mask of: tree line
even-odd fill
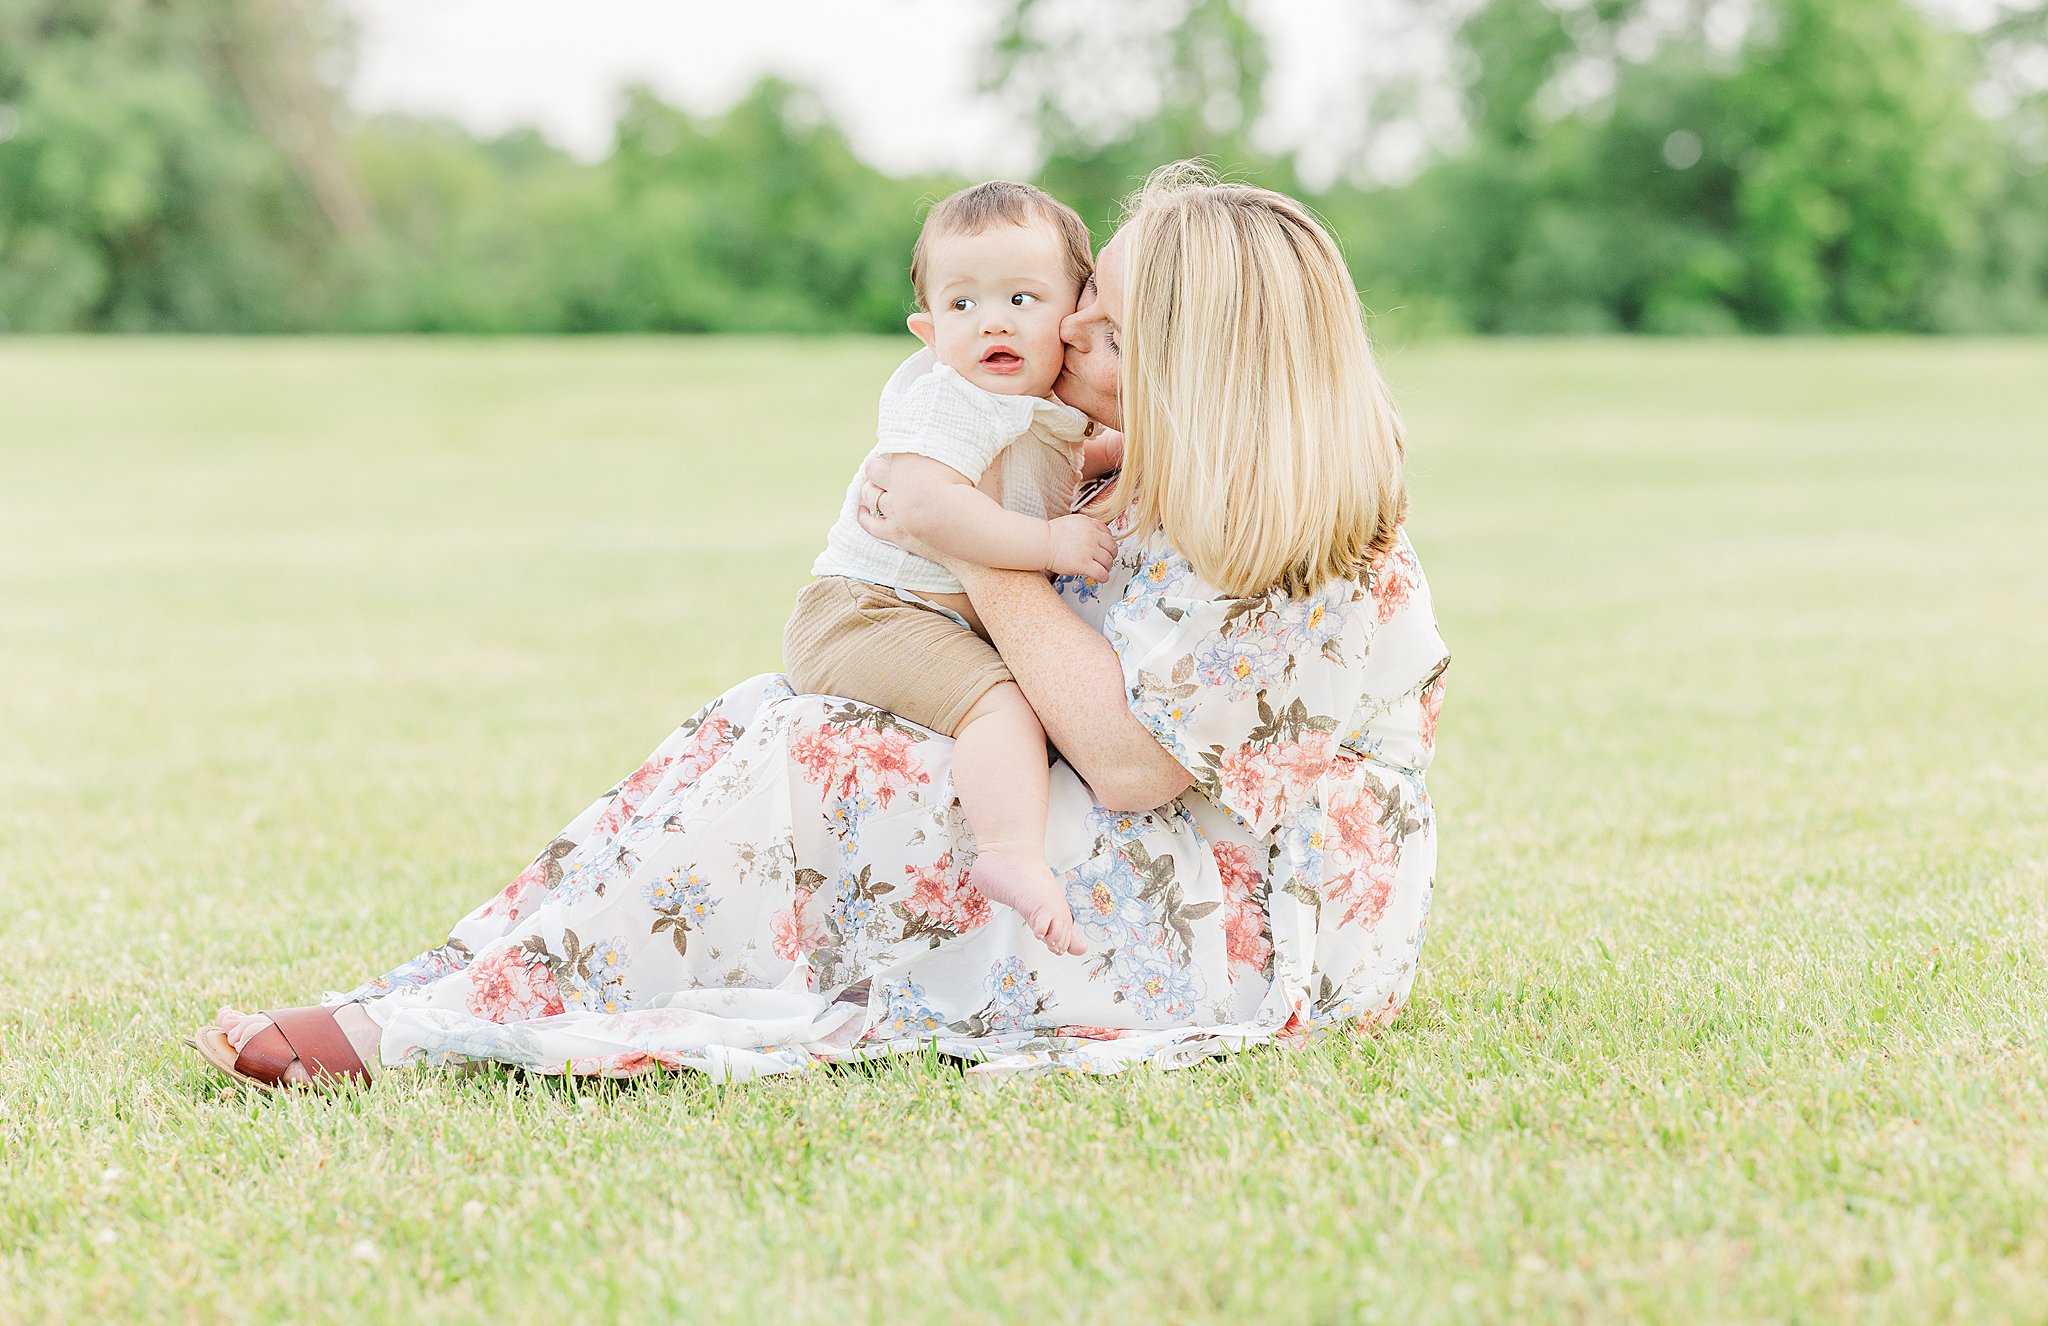
[[[1351,175],[1311,188],[1293,155],[1259,144],[1270,58],[1242,0],[1145,0],[1110,34],[1089,27],[1095,9],[1054,0],[1014,0],[987,57],[987,85],[1041,141],[1040,180],[1107,236],[1118,201],[1152,164],[1190,154],[1213,158],[1227,174],[1303,196],[1338,232],[1370,309],[1400,328],[1490,333],[2005,332],[2048,330],[2048,6],[2007,7],[1988,28],[1956,32],[1907,0],[1756,0],[1738,31],[1720,5],[1629,0],[1484,0],[1447,34],[1461,118],[1458,133],[1398,182]],[[864,162],[806,88],[767,78],[722,115],[693,115],[638,87],[624,96],[609,157],[580,162],[529,130],[483,139],[439,120],[352,116],[332,90],[351,32],[327,0],[0,0],[0,328],[17,331],[362,332],[816,332],[900,329],[920,208],[965,180],[891,176]],[[1153,92],[1143,113],[1105,121],[1088,82],[1107,67]],[[1392,86],[1364,130],[1400,122]]]

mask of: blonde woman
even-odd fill
[[[1123,469],[1090,506],[1119,538],[1119,559],[1103,581],[951,566],[1061,755],[1052,772],[1047,846],[1088,949],[1082,956],[1049,955],[1013,911],[992,908],[966,882],[974,847],[949,785],[950,741],[867,705],[792,692],[779,674],[753,678],[710,703],[548,845],[510,885],[459,923],[446,943],[322,1006],[249,1016],[226,1010],[197,1042],[225,1071],[266,1086],[372,1073],[387,1065],[497,1060],[544,1072],[629,1075],[665,1065],[729,1078],[929,1046],[979,1062],[979,1071],[1114,1070],[1145,1059],[1169,1063],[1344,1026],[1384,1027],[1409,995],[1426,926],[1437,846],[1425,781],[1448,658],[1406,535],[1401,428],[1371,355],[1354,290],[1330,236],[1294,200],[1178,166],[1158,171],[1137,197],[1064,334],[1069,353],[1057,394],[1127,439]],[[916,550],[918,513],[878,463],[862,493],[868,532]]]

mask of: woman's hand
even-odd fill
[[[901,506],[892,504],[911,500],[900,494],[892,496],[889,489],[895,457],[888,455],[871,457],[864,468],[857,508],[857,523],[871,536],[952,569],[953,563],[910,533]]]

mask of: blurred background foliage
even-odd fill
[[[1107,235],[1120,199],[1151,165],[1188,154],[1309,200],[1341,235],[1369,307],[1398,329],[1488,332],[2011,332],[2048,330],[2048,3],[2010,1],[1965,29],[1908,0],[1473,0],[1453,10],[1406,0],[1420,21],[1444,24],[1461,123],[1394,178],[1369,170],[1365,146],[1411,113],[1398,79],[1371,91],[1358,162],[1317,183],[1258,134],[1270,67],[1264,38],[1241,0],[1131,0],[1112,9],[1057,0],[1011,0],[986,60],[985,89],[1037,133],[1043,182]],[[890,177],[863,162],[807,89],[769,78],[720,116],[688,114],[640,87],[623,95],[613,153],[581,162],[529,131],[482,140],[447,122],[354,115],[340,98],[353,33],[331,0],[0,0],[0,327],[18,331],[366,331],[509,332],[897,330],[908,305],[907,260],[923,206],[964,180]]]

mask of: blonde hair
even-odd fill
[[[927,310],[928,249],[933,240],[946,235],[979,235],[999,225],[1049,225],[1064,247],[1067,272],[1077,295],[1093,270],[1091,239],[1086,225],[1072,208],[1033,185],[993,179],[961,190],[938,202],[926,216],[913,248],[911,275],[917,310]]]
[[[1228,595],[1306,594],[1333,578],[1360,575],[1371,558],[1389,549],[1407,509],[1403,429],[1371,351],[1356,290],[1334,240],[1301,204],[1277,192],[1218,180],[1199,162],[1178,162],[1155,170],[1129,204],[1120,236],[1124,273],[1120,376],[1126,462],[1116,485],[1091,508],[1098,515],[1133,508],[1140,529],[1160,529],[1202,578]]]

